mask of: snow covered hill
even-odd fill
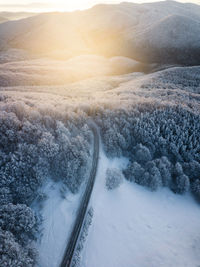
[[[184,4],[172,1],[167,1],[148,4],[123,3],[116,5],[98,5],[88,10],[69,13],[53,13],[43,14],[18,21],[4,23],[0,28],[0,48],[14,47],[15,48],[26,49],[31,52],[58,58],[67,58],[83,54],[98,54],[106,56],[125,56],[133,58],[140,61],[151,62],[180,63],[189,64],[198,64],[200,60],[200,6],[192,4]]]
[[[31,85],[49,85],[66,84],[77,81],[93,77],[124,74],[136,71],[140,71],[145,68],[144,64],[140,64],[136,61],[125,57],[113,57],[109,59],[102,56],[88,55],[75,57],[66,61],[51,60],[47,59],[31,60],[27,60],[28,55],[21,50],[15,49],[10,49],[8,53],[0,52],[0,62],[5,63],[0,65],[0,82],[1,86],[8,86]],[[20,57],[25,60],[18,61]],[[9,60],[14,61],[9,63]]]
[[[174,62],[188,64],[195,64],[196,62],[200,62],[200,21],[185,16],[175,15],[170,15],[149,27],[143,31],[139,32],[132,40],[133,48],[137,57],[146,61],[152,61],[173,63]]]
[[[4,18],[6,18],[6,20],[17,20],[26,18],[36,15],[36,13],[30,12],[12,12],[2,11],[1,13],[0,11],[0,16]]]
[[[6,18],[2,17],[0,17],[0,23],[6,22],[8,20]]]

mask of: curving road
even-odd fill
[[[95,181],[98,163],[99,153],[99,136],[98,131],[94,123],[91,122],[89,125],[93,133],[94,137],[94,144],[93,159],[92,166],[86,189],[81,202],[77,213],[77,217],[75,222],[68,242],[60,267],[70,267],[75,250],[77,242],[78,241],[82,226],[84,221],[88,206],[91,195]]]

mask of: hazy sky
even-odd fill
[[[0,10],[19,11],[49,11],[54,10],[65,11],[65,10],[69,11],[73,10],[80,9],[88,8],[96,4],[101,3],[118,3],[124,1],[116,0],[0,0]],[[134,2],[138,3],[147,2],[152,2],[156,0],[124,0],[127,2]],[[191,2],[200,4],[200,0],[181,0],[181,2]]]

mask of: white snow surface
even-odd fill
[[[200,219],[200,206],[194,201],[190,195],[176,195],[168,189],[163,188],[156,192],[151,192],[145,188],[124,180],[124,182],[118,189],[111,191],[107,191],[105,184],[105,172],[108,167],[122,168],[126,166],[127,160],[123,158],[110,160],[101,152],[97,178],[91,201],[94,211],[93,221],[82,253],[82,258],[81,267],[162,267],[195,267],[200,266],[200,229],[199,225]]]
[[[62,198],[60,194],[60,183],[56,184],[51,181],[44,187],[44,192],[47,194],[48,198],[45,202],[42,211],[43,219],[42,232],[42,236],[38,240],[36,244],[36,248],[38,249],[39,253],[38,267],[57,267],[61,262],[66,247],[67,241],[70,235],[73,224],[76,217],[76,212],[80,202],[80,199],[82,195],[82,191],[78,194],[75,195],[69,192],[66,193],[66,197]]]

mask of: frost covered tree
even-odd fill
[[[0,227],[0,266],[11,267],[19,266],[20,267],[32,267],[34,266],[36,254],[34,253],[33,249],[29,248],[25,248],[18,243],[12,233],[8,231],[3,231]]]
[[[158,189],[158,188],[162,186],[162,178],[159,169],[155,166],[154,162],[148,162],[146,168],[146,170],[143,181],[143,185],[144,185],[148,187],[153,191]]]
[[[152,158],[151,154],[149,150],[146,146],[141,145],[143,144],[138,144],[140,145],[137,145],[135,149],[136,149],[135,157],[138,162],[143,164],[151,160],[152,160]]]
[[[12,194],[9,188],[7,187],[1,187],[0,190],[0,208],[2,204],[3,205],[4,205],[12,202],[13,200]]]
[[[182,194],[188,191],[189,191],[190,186],[190,182],[188,176],[184,175],[186,174],[180,174],[182,175],[178,175],[176,178],[176,192]]]
[[[177,162],[174,167],[175,186],[175,190],[177,193],[181,193],[181,194],[186,192],[189,191],[190,185],[190,181],[188,177],[188,176],[185,175],[183,171],[182,165],[178,162]]]
[[[194,160],[193,160],[189,162],[185,162],[183,165],[184,172],[191,180],[195,180],[200,178],[200,163]]]
[[[147,163],[143,165],[143,167],[138,163],[136,162],[130,163],[124,171],[124,174],[127,179],[131,181],[135,182],[140,185],[146,186],[152,190],[153,191],[155,190],[162,185],[162,178],[161,174],[159,170],[156,166],[156,162],[154,161],[148,161]]]
[[[189,184],[194,184],[195,180],[199,180],[200,166],[199,146],[200,142],[200,115],[187,109],[180,105],[156,104],[151,103],[137,103],[127,109],[119,108],[116,110],[100,110],[100,114],[98,114],[97,122],[102,132],[102,137],[105,150],[108,156],[114,156],[123,155],[129,158],[132,163],[137,162],[140,166],[135,163],[131,170],[130,163],[124,173],[127,178],[141,184],[148,184],[141,180],[145,177],[133,178],[140,169],[140,167],[144,170],[146,181],[155,180],[160,184],[167,186],[180,193],[187,189],[182,189],[185,180],[185,186],[187,187],[189,177]],[[145,167],[147,161],[155,161],[155,166],[158,171],[154,168],[156,175],[151,174]],[[118,141],[116,132],[120,133],[124,138],[125,142],[125,146],[120,146]],[[180,164],[183,171],[174,173],[176,162]],[[151,84],[147,84],[145,88],[151,87]],[[161,176],[162,182],[159,181]],[[160,177],[157,179],[154,177]],[[180,185],[176,184],[180,182]]]
[[[123,176],[122,172],[118,169],[114,168],[110,169],[107,169],[106,174],[106,186],[108,190],[111,190],[116,188],[120,186],[119,185],[123,182]]]
[[[162,178],[162,182],[163,186],[170,187],[170,186],[172,182],[172,164],[168,161],[167,157],[163,156],[165,157],[159,158],[161,159],[156,159],[156,165],[160,172]]]
[[[32,266],[35,264],[35,257],[31,250],[28,251],[27,245],[35,237],[35,233],[38,229],[38,218],[29,206],[36,197],[40,188],[47,179],[61,180],[73,192],[77,192],[86,176],[89,162],[92,139],[92,135],[83,118],[76,115],[77,119],[74,119],[74,114],[61,115],[48,109],[43,109],[43,111],[31,110],[23,103],[16,103],[12,104],[8,103],[3,106],[0,115],[0,225],[2,233],[5,238],[3,242],[7,242],[6,236],[11,239],[15,247],[8,245],[1,247],[1,266]],[[10,258],[8,257],[12,255],[12,248],[14,255]],[[16,249],[16,254],[13,250]]]
[[[53,164],[52,172],[55,179],[59,179],[63,181],[68,187],[72,192],[77,192],[80,186],[84,179],[88,162],[90,155],[90,151],[88,143],[81,135],[80,137],[78,130],[74,127],[70,133],[63,123],[57,123],[56,134],[57,136],[56,140],[59,146],[57,155],[54,160],[52,164]],[[73,136],[73,130],[76,133]]]
[[[9,173],[9,175],[13,178],[13,182],[11,182],[10,187],[14,197],[15,201],[21,203],[28,203],[32,200],[35,195],[37,189],[43,182],[47,178],[48,172],[48,162],[45,158],[41,158],[40,154],[38,152],[38,147],[34,145],[30,144],[19,144],[17,151],[12,154],[11,159],[7,166]]]
[[[130,181],[131,181],[135,182],[139,184],[141,179],[144,174],[145,170],[146,169],[142,168],[140,164],[136,162],[132,162],[134,163],[129,163],[127,167],[123,172],[126,178]]]
[[[36,216],[32,210],[28,207],[25,205],[17,204],[19,205],[14,205],[10,203],[11,204],[4,205],[0,207],[0,226],[2,230],[9,231],[13,233],[17,239],[21,241],[21,242],[25,242],[27,238],[28,237],[33,238],[36,230],[37,228],[37,221]]]
[[[196,197],[197,196],[200,200],[200,179],[198,179],[194,181],[191,186],[192,191]]]

